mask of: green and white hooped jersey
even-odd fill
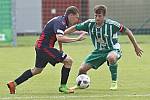
[[[97,27],[96,24],[95,19],[90,19],[82,23],[76,25],[76,29],[78,30],[82,30],[88,32],[88,34],[89,34],[93,44],[96,49],[103,50],[107,50],[120,49],[120,44],[118,42],[118,32],[124,32],[126,29],[123,25],[117,22],[110,19],[105,19],[105,20],[102,26],[101,27]]]

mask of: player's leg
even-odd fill
[[[78,75],[83,74],[87,74],[87,72],[91,69],[96,69],[100,67],[106,60],[105,58],[104,60],[104,56],[107,54],[105,52],[104,54],[98,51],[99,50],[93,50],[95,51],[91,52],[91,54],[87,56],[87,57],[83,63],[81,65],[79,69],[79,71]],[[76,85],[70,88],[71,89],[76,89],[80,88]]]
[[[88,70],[89,70],[93,67],[92,66],[86,63],[82,63],[79,69],[79,71],[78,75],[83,74],[87,74]]]
[[[39,68],[36,68],[35,66],[35,68],[27,70],[21,75],[16,79],[14,81],[10,81],[7,85],[10,91],[10,94],[15,94],[15,90],[16,86],[21,84],[22,83],[26,81],[33,76],[42,72],[43,69]]]
[[[117,68],[118,66],[117,61],[121,56],[122,55],[118,52],[116,51],[112,51],[108,53],[107,58],[108,63],[110,72],[111,72],[111,75],[112,81],[110,89],[112,90],[116,90],[117,88]]]
[[[106,60],[107,59],[104,59],[104,55],[105,57],[106,53],[102,53],[98,51],[100,50],[95,50],[89,55],[88,55],[84,62],[84,63],[81,64],[78,75],[83,74],[87,74],[87,71],[91,69],[91,68],[96,69],[98,69]]]
[[[72,93],[75,91],[70,89],[66,86],[67,83],[70,71],[73,61],[71,57],[69,56],[67,56],[62,63],[64,64],[61,70],[61,87],[60,85],[59,90],[61,92],[68,93]]]
[[[67,79],[68,81],[69,74],[73,61],[71,57],[69,56],[67,56],[62,63],[64,64],[61,71],[61,85],[66,84],[67,84]]]
[[[14,81],[16,84],[17,85],[19,85],[33,76],[41,73],[43,69],[44,68],[39,68],[35,67],[32,69],[26,70],[23,74]]]
[[[22,83],[26,81],[33,76],[38,74],[42,72],[43,68],[45,67],[48,62],[46,58],[43,54],[44,53],[40,53],[42,52],[36,50],[36,61],[35,66],[37,66],[32,69],[29,69],[22,73],[22,75],[21,75],[13,81],[10,81],[7,85],[10,91],[10,94],[15,94],[15,92],[16,86],[21,84]]]
[[[33,75],[31,71],[31,69],[27,70],[23,73],[23,74],[13,81],[8,82],[7,85],[10,91],[10,94],[15,94],[15,92],[16,86],[22,83],[32,77]]]
[[[112,81],[116,81],[117,79],[117,53],[113,51],[112,51],[108,54],[107,59],[107,60],[109,64],[109,68],[111,73]]]
[[[46,50],[49,55],[53,57],[53,59],[50,59],[49,62],[50,63],[54,66],[55,66],[55,64],[59,63],[63,63],[63,65],[61,71],[61,81],[59,89],[60,92],[67,93],[73,93],[74,91],[67,88],[66,84],[67,84],[68,79],[71,67],[73,62],[71,57],[70,57],[66,54],[62,52],[61,52],[58,50],[54,48],[50,48]]]

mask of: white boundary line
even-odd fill
[[[98,98],[109,97],[150,97],[150,94],[143,94],[139,95],[105,95],[97,96],[99,95],[87,96],[23,96],[9,97],[0,97],[0,100],[10,100],[14,99],[18,100],[27,99],[65,99],[70,98],[71,99],[86,98],[92,98],[90,99],[94,98]]]

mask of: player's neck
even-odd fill
[[[102,23],[96,23],[96,27],[100,27],[104,25],[104,21],[100,22]]]

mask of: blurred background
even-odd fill
[[[79,8],[80,11],[81,21],[84,21],[90,18],[93,18],[93,9],[95,5],[99,4],[103,4],[107,6],[108,8],[108,12],[107,17],[115,20],[123,24],[129,28],[135,33],[133,34],[150,34],[150,0],[0,0],[0,44],[6,42],[14,45],[18,44],[16,40],[17,36],[31,35],[39,35],[41,32],[43,27],[47,22],[49,20],[53,17],[64,14],[66,8],[69,6],[73,5]]]

